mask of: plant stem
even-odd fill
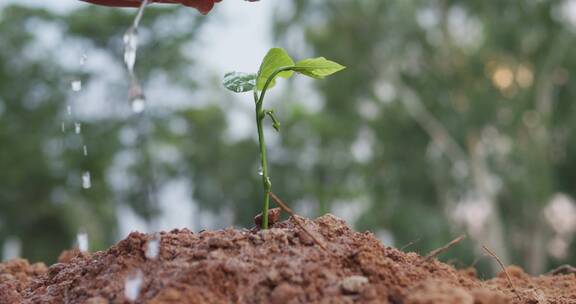
[[[281,72],[289,70],[292,67],[283,67],[278,69],[268,77],[259,97],[256,89],[255,88],[253,94],[256,105],[256,119],[260,152],[262,172],[262,181],[264,189],[264,203],[262,213],[262,229],[268,229],[268,214],[270,197],[271,187],[271,182],[268,174],[266,148],[263,127],[263,122],[266,116],[266,112],[263,108],[264,97],[268,88],[276,76]]]
[[[271,189],[271,183],[268,174],[265,139],[264,137],[263,126],[263,122],[265,115],[263,108],[262,102],[258,102],[256,105],[256,119],[257,123],[259,146],[260,150],[262,173],[262,181],[264,189],[264,204],[262,214],[262,229],[268,229],[268,220],[269,200],[269,196]]]

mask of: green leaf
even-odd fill
[[[285,67],[290,67],[294,66],[294,62],[290,56],[288,55],[286,51],[280,48],[271,48],[268,52],[262,62],[258,73],[257,82],[257,88],[262,91],[268,78],[272,76],[278,69]],[[293,75],[293,71],[282,71],[277,76],[288,78]],[[269,88],[273,87],[275,83],[275,79],[272,79]]]
[[[315,58],[311,58],[300,61],[291,69],[296,72],[313,78],[320,79],[333,74],[346,68],[345,67],[333,61],[328,60],[323,57],[319,57]]]
[[[256,74],[251,74],[239,72],[230,72],[225,74],[223,82],[224,86],[231,91],[238,93],[245,92],[253,90],[256,84]]]

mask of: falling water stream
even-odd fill
[[[124,62],[127,69],[130,82],[129,95],[129,99],[133,112],[138,114],[144,112],[146,104],[145,95],[137,77],[134,72],[134,69],[138,47],[138,27],[143,16],[144,11],[150,0],[143,0],[131,27],[125,33],[123,38],[124,42]],[[134,301],[138,298],[143,279],[143,274],[139,269],[127,276],[125,283],[125,296],[129,301]],[[66,106],[65,116],[60,124],[60,129],[64,135],[67,131],[67,124],[73,125],[74,133],[79,136],[82,136],[82,123],[75,120],[72,104],[68,103]],[[2,258],[7,259],[16,257],[20,255],[21,245],[20,240],[16,238],[7,239],[3,247]],[[160,234],[154,234],[152,238],[148,241],[145,254],[148,259],[156,259],[159,254],[161,238]],[[89,252],[89,236],[85,228],[81,227],[78,232],[76,238],[78,249],[82,252]],[[81,185],[83,189],[90,189],[92,186],[92,178],[90,170],[84,170],[81,175]],[[70,89],[77,97],[83,88],[83,84],[82,79],[78,78],[70,81]],[[83,73],[88,59],[87,55],[83,53],[80,59],[80,68]],[[88,157],[88,147],[84,142],[81,152],[84,157]]]
[[[81,177],[82,181],[82,189],[90,189],[92,186],[91,175],[90,171],[86,171],[83,172]],[[82,80],[78,79],[71,82],[71,88],[73,92],[79,92],[82,90],[83,86]],[[80,66],[82,73],[85,69],[85,67],[88,58],[86,53],[82,53],[80,60]],[[82,137],[82,123],[77,121],[74,124],[74,133]],[[82,153],[85,158],[88,154],[88,148],[86,144],[82,144]],[[68,115],[72,117],[72,108],[69,104],[68,109]],[[63,130],[65,133],[65,128]]]
[[[144,92],[137,76],[134,71],[134,67],[136,62],[138,47],[138,27],[143,16],[146,7],[149,3],[149,0],[143,0],[131,27],[126,31],[123,37],[124,47],[124,61],[127,71],[130,85],[128,95],[131,108],[134,114],[140,114],[137,123],[139,131],[139,138],[142,153],[149,153],[147,148],[148,130],[147,117],[143,115],[146,108],[146,100]],[[145,278],[141,270],[134,270],[136,271],[126,277],[124,284],[124,294],[126,299],[132,302],[136,301],[139,296],[142,283]],[[151,260],[158,258],[161,238],[160,234],[155,234],[152,239],[148,240],[145,251],[145,257]],[[152,164],[148,164],[150,169],[149,176],[146,181],[146,187],[147,197],[151,203],[155,203],[156,190]]]
[[[145,197],[149,206],[155,209],[158,205],[158,200],[157,196],[158,190],[155,175],[155,166],[149,144],[152,125],[149,115],[146,110],[146,98],[141,84],[134,70],[137,58],[139,43],[138,28],[144,14],[146,8],[150,1],[148,0],[143,0],[139,8],[132,24],[125,33],[123,37],[124,45],[124,55],[123,57],[127,72],[129,84],[128,96],[132,112],[137,115],[134,116],[134,124],[138,132],[137,144],[144,160],[141,165],[146,168],[144,177],[143,175]],[[149,227],[149,230],[156,230],[155,227]],[[154,222],[148,224],[152,226]]]
[[[66,107],[66,119],[61,122],[61,131],[65,134],[67,130],[67,122],[72,124],[73,126],[74,133],[84,139],[82,135],[82,123],[75,120],[72,104],[69,103]],[[89,248],[89,237],[85,227],[80,227],[80,228],[76,236],[76,241],[78,249],[82,252],[88,252]],[[88,170],[84,170],[81,174],[81,187],[86,190],[92,188],[92,181],[91,172]],[[79,94],[83,88],[83,84],[82,79],[78,78],[71,81],[70,88],[76,98],[80,98]],[[79,62],[80,66],[80,73],[85,72],[85,68],[88,58],[87,54],[83,53],[80,58]],[[82,155],[87,158],[88,152],[88,148],[85,142],[82,146]]]
[[[146,99],[141,85],[134,71],[138,48],[138,28],[149,0],[143,0],[141,5],[131,26],[125,33],[123,37],[124,45],[124,62],[126,67],[130,85],[128,93],[130,103],[133,112],[137,114],[143,114],[146,107]],[[135,301],[139,297],[140,291],[144,276],[141,270],[135,269],[126,277],[125,284],[125,296],[128,301]],[[75,120],[72,105],[68,104],[66,107],[66,116],[61,123],[61,132],[66,133],[68,123],[72,126],[75,134],[82,137],[82,123]],[[161,234],[154,234],[146,245],[145,255],[147,259],[153,260],[159,256],[161,238]],[[76,237],[78,249],[82,252],[89,252],[89,236],[85,227],[80,227]],[[140,130],[140,135],[144,153],[148,153],[146,148],[147,134],[147,125],[143,115],[139,115],[138,125]],[[90,189],[92,186],[92,176],[90,171],[84,170],[81,175],[81,185],[83,189]],[[78,97],[83,88],[83,81],[78,77],[70,82],[70,90]],[[153,196],[155,191],[155,184],[152,172],[148,180],[148,187],[149,196]],[[80,59],[80,67],[83,72],[88,58],[86,54],[83,54]],[[81,152],[84,157],[88,157],[88,148],[85,142],[83,143]]]
[[[145,107],[145,95],[138,79],[134,72],[134,68],[136,60],[138,47],[138,27],[143,16],[145,9],[149,2],[149,0],[143,0],[131,27],[126,31],[123,37],[124,45],[124,62],[126,66],[130,80],[129,98],[133,112],[140,113],[144,111]]]

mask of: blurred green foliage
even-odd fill
[[[320,139],[318,154],[331,161],[315,163],[316,170],[329,176],[328,185],[345,185],[347,180],[361,180],[361,194],[371,203],[357,223],[362,228],[387,227],[400,245],[419,238],[415,247],[426,251],[447,241],[463,228],[450,220],[466,201],[482,208],[473,211],[467,225],[476,248],[481,241],[495,248],[507,260],[527,267],[534,273],[561,261],[549,258],[548,252],[554,233],[544,221],[543,210],[557,192],[574,196],[573,178],[566,174],[573,171],[575,112],[573,101],[576,87],[572,75],[576,62],[570,52],[575,43],[574,27],[564,1],[517,1],[496,3],[483,1],[295,1],[292,13],[279,12],[276,30],[281,42],[302,45],[301,51],[323,54],[353,67],[353,72],[319,85],[325,106],[318,113],[299,120],[310,122],[323,119],[325,128],[312,128]],[[342,150],[353,145],[365,132],[372,137],[372,158],[360,165],[350,154],[343,154]],[[462,252],[466,246],[461,246],[460,259],[471,263],[481,252]],[[340,198],[342,193],[332,193],[317,200],[331,202]],[[575,262],[573,241],[564,260]],[[483,221],[481,209],[490,209],[489,218]],[[287,140],[295,135],[283,133]],[[336,154],[342,156],[334,166]],[[296,33],[302,32],[301,44]]]
[[[311,96],[288,89],[283,101],[274,106],[283,128],[270,148],[270,170],[275,192],[299,210],[312,210],[317,214],[333,211],[352,216],[358,229],[369,229],[380,235],[391,234],[397,247],[416,241],[407,249],[425,253],[444,244],[457,235],[467,231],[471,238],[445,255],[467,266],[482,256],[478,246],[484,242],[506,260],[539,272],[560,263],[576,263],[575,242],[570,243],[566,257],[553,257],[549,252],[551,241],[559,237],[546,221],[542,211],[558,192],[575,197],[576,150],[574,108],[576,59],[569,52],[575,45],[574,26],[562,16],[564,1],[398,1],[296,0],[277,11],[274,31],[277,43],[299,58],[322,55],[348,66],[347,72],[316,84]],[[42,50],[42,56],[34,55],[38,22],[60,26],[67,38],[76,39],[86,47],[107,53],[121,67],[122,35],[134,16],[128,11],[89,7],[61,15],[12,5],[1,12],[0,31],[0,242],[10,235],[22,238],[26,258],[53,261],[61,250],[70,247],[79,228],[88,229],[94,249],[106,248],[117,239],[118,205],[127,204],[150,223],[160,211],[154,192],[173,179],[186,178],[201,210],[232,215],[232,221],[247,228],[258,211],[260,198],[256,138],[229,140],[226,108],[230,97],[218,83],[200,89],[211,94],[190,95],[190,107],[156,107],[144,116],[114,115],[84,120],[83,136],[60,131],[60,122],[72,123],[66,115],[67,100],[75,97],[69,88],[69,80],[83,71],[60,63],[58,50]],[[193,72],[196,62],[182,50],[195,38],[203,22],[191,11],[151,8],[143,21],[143,41],[136,70],[146,89],[161,73],[175,86],[191,91],[200,90]],[[127,155],[126,187],[117,187],[109,176],[117,166],[121,155]],[[161,25],[182,15],[193,20],[188,30],[167,31]],[[108,96],[119,103],[126,102],[127,83],[107,86]],[[79,186],[82,171],[91,170],[94,184],[88,192]],[[179,151],[175,159],[159,158],[157,149],[171,147]],[[130,130],[139,134],[135,143],[125,143],[121,135]],[[87,158],[79,151],[83,142],[91,147]],[[170,103],[169,93],[154,104]],[[87,84],[94,75],[84,71]],[[183,122],[184,128],[173,128],[175,122]],[[573,236],[561,235],[567,242]]]

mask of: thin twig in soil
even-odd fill
[[[553,275],[551,276],[557,275],[561,275],[576,274],[576,267],[566,264],[567,265],[562,265],[554,269],[547,273],[545,274],[548,275]]]
[[[421,239],[422,238],[418,238],[416,239],[411,241],[406,244],[399,249],[400,251],[404,251],[406,248],[410,247],[415,244],[419,242]]]
[[[461,235],[444,246],[439,248],[432,251],[427,255],[425,256],[424,261],[429,261],[441,254],[447,251],[459,243],[467,237],[465,235]]]
[[[522,299],[515,286],[514,285],[512,280],[509,274],[504,265],[498,256],[488,248],[484,245],[482,245],[482,248],[487,252],[489,256],[493,257],[497,262],[501,268],[505,275],[512,290],[516,295],[521,302],[523,300]]]
[[[269,192],[270,196],[276,204],[291,216],[295,221],[298,226],[321,248],[326,252],[328,252],[328,251],[322,243],[307,229],[295,213],[277,196],[272,192]]]

